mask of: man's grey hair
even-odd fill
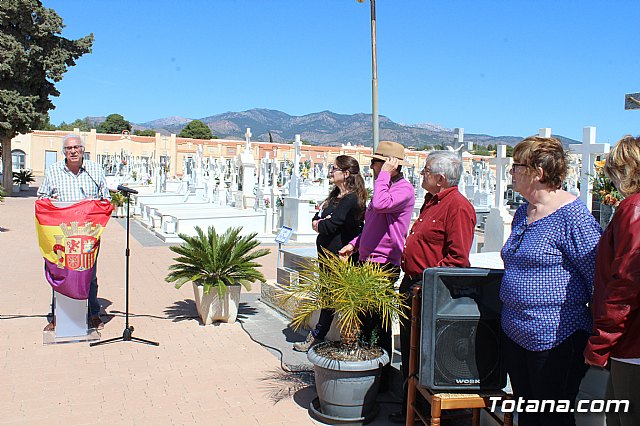
[[[431,151],[426,159],[426,166],[429,167],[434,174],[439,174],[443,175],[451,187],[458,185],[461,176],[463,172],[463,166],[462,161],[458,154],[447,150]]]
[[[63,154],[64,152],[65,143],[70,140],[74,139],[78,141],[80,145],[84,147],[85,143],[81,136],[78,135],[73,133],[72,133],[65,135],[62,140],[62,150]]]

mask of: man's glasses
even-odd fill
[[[426,167],[424,168],[419,172],[424,175],[433,173],[431,168]]]
[[[71,146],[65,146],[64,149],[67,152],[69,152],[73,150],[79,151],[83,149],[83,146],[81,145],[75,145]]]

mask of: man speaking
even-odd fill
[[[99,164],[84,158],[84,143],[81,137],[75,134],[68,134],[63,138],[62,145],[65,160],[54,163],[47,168],[43,182],[37,192],[39,199],[48,199],[52,201],[69,202],[77,202],[89,199],[103,199],[110,200],[104,172]],[[104,325],[100,317],[100,305],[97,298],[97,266],[96,262],[91,262],[91,279],[88,293],[89,321],[89,328],[102,329]],[[46,212],[40,212],[38,202],[36,208],[36,218],[40,225],[44,225],[42,217],[49,215],[60,215],[60,211],[56,212],[49,203],[45,208]],[[55,268],[45,261],[45,273],[49,282],[54,286],[57,278]],[[97,244],[94,248],[90,241],[84,245],[97,263]],[[45,331],[55,330],[55,318],[53,314],[53,301],[52,304],[52,322],[45,327]],[[67,249],[60,247],[60,256],[66,259],[71,259]],[[45,232],[40,230],[46,226],[40,226],[38,232],[42,247],[42,236]],[[108,205],[101,215],[110,211],[112,206]],[[58,252],[55,245],[52,252]],[[83,267],[77,268],[82,272]],[[104,227],[106,220],[103,225],[97,225]]]

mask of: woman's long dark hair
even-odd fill
[[[357,217],[359,219],[363,218],[368,195],[363,178],[360,173],[360,169],[358,161],[353,157],[345,155],[341,155],[335,158],[335,163],[341,171],[349,171],[349,175],[345,180],[345,186],[348,193],[353,193],[357,197],[359,209]],[[335,184],[327,197],[322,206],[326,206],[330,203],[336,203],[340,194],[340,190]]]

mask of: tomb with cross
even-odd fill
[[[236,207],[241,208],[254,207],[256,198],[254,194],[254,189],[256,185],[255,176],[255,172],[256,166],[251,144],[251,133],[250,128],[247,128],[245,135],[245,144],[243,152],[238,154],[237,158],[239,165],[239,178],[242,183],[242,189],[236,194]]]
[[[490,160],[490,163],[495,165],[496,172],[495,173],[496,178],[495,191],[491,208],[486,220],[485,227],[483,252],[499,252],[511,233],[511,225],[513,217],[510,213],[508,208],[505,204],[504,195],[507,185],[507,175],[512,163],[512,158],[506,156],[506,145],[498,143],[496,151],[496,157]]]
[[[289,227],[293,230],[292,239],[299,242],[311,242],[315,241],[317,234],[312,228],[311,221],[315,213],[315,205],[317,200],[301,190],[302,180],[300,171],[301,149],[302,145],[300,135],[296,135],[294,143],[295,153],[290,181],[288,187],[288,194],[284,199],[283,225]]]
[[[581,144],[570,144],[572,151],[579,155],[581,159],[580,176],[580,198],[586,205],[590,212],[593,208],[592,201],[592,191],[591,176],[595,174],[594,164],[597,158],[609,152],[611,146],[607,143],[596,143],[596,128],[592,126],[583,127],[583,136]]]

